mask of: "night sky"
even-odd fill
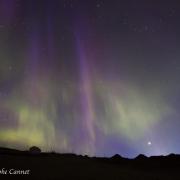
[[[180,55],[180,0],[91,0],[0,0],[0,146],[22,149],[26,149],[34,145],[39,147],[44,151],[54,151],[62,153],[68,153],[87,154],[91,156],[110,156],[117,153],[127,157],[133,157],[138,154],[155,155],[174,153],[180,153]]]

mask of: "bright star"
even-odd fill
[[[149,145],[147,146],[151,146],[152,144],[150,140],[147,144]]]

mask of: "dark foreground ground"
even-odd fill
[[[47,180],[45,179],[52,180],[60,179],[64,180],[69,179],[76,180],[90,180],[88,179],[95,180],[136,180],[173,180],[175,179],[180,180],[180,155],[176,155],[162,156],[152,157],[148,158],[142,155],[132,160],[123,158],[117,155],[111,158],[89,158],[85,156],[79,156],[71,154],[40,153],[34,154],[29,152],[25,152],[0,148],[0,180],[7,179],[30,179],[34,180],[38,179]],[[9,174],[17,172],[14,170],[30,170],[28,174],[21,175],[15,174]],[[7,174],[3,173],[6,171]]]

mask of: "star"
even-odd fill
[[[96,3],[96,7],[99,8],[102,6],[98,3],[97,5]]]
[[[148,31],[149,27],[146,25],[144,28],[145,31]]]
[[[9,66],[9,70],[11,71],[12,70],[12,66]]]
[[[6,26],[2,24],[1,23],[0,28],[4,28]]]
[[[150,146],[152,145],[151,141],[148,141],[147,145]]]

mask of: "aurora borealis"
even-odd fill
[[[180,89],[179,79],[180,75],[180,40],[179,36],[180,28],[179,20],[180,16],[180,5],[178,1],[155,1],[105,0],[0,0],[0,146],[11,147],[21,149],[26,149],[33,145],[38,146],[44,151],[53,151],[67,153],[87,154],[91,156],[110,156],[116,153],[129,157],[133,157],[139,153],[149,155],[180,153],[180,145],[179,141],[180,131],[180,115],[179,111]]]

